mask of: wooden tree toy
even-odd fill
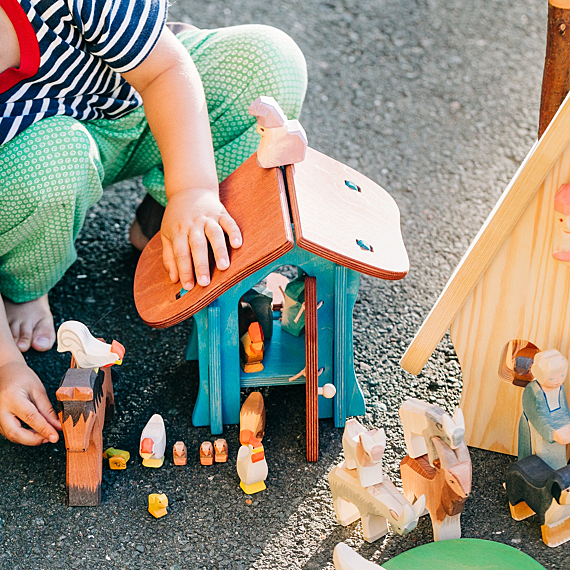
[[[158,328],[169,327],[194,315],[195,323],[186,356],[199,362],[200,383],[192,420],[195,426],[209,425],[213,434],[222,434],[224,424],[239,423],[242,388],[307,383],[309,455],[314,458],[318,455],[316,424],[319,418],[332,417],[336,427],[344,427],[346,417],[365,414],[365,402],[354,371],[352,316],[357,294],[360,273],[392,281],[406,276],[409,264],[400,231],[399,212],[394,201],[382,188],[352,169],[308,147],[303,162],[291,165],[291,157],[277,167],[261,168],[253,155],[220,185],[220,199],[243,232],[243,246],[230,252],[231,266],[223,272],[213,267],[210,285],[186,291],[171,281],[162,263],[162,246],[160,236],[155,236],[142,253],[135,278],[135,301],[140,315],[148,325]],[[264,343],[263,370],[247,374],[240,367],[240,353],[238,307],[243,296],[272,273],[284,265],[296,266],[299,277],[316,277],[318,298],[318,343],[286,334],[274,313],[272,339]],[[331,401],[319,396],[318,388],[333,384],[337,394]],[[317,383],[313,379],[315,365],[317,369]],[[304,369],[309,381],[298,372]],[[342,225],[330,222],[343,219]]]
[[[347,469],[344,461],[331,470],[328,476],[336,515],[339,524],[347,526],[361,518],[364,539],[368,542],[374,542],[388,533],[388,522],[394,532],[401,535],[405,535],[415,529],[419,518],[424,513],[425,498],[420,497],[413,506],[405,499],[392,482],[388,478],[384,478],[382,482],[365,488],[360,485],[356,471]]]
[[[512,517],[518,521],[526,519],[536,513],[541,525],[543,541],[549,546],[554,547],[570,540],[570,466],[566,465],[556,470],[551,467],[537,455],[530,455],[510,465],[506,477],[506,488]]]
[[[115,341],[110,346],[92,337],[85,325],[76,321],[70,321],[62,324],[58,330],[58,352],[71,351],[73,356],[71,367],[66,373],[56,393],[58,404],[58,416],[63,428],[67,457],[67,474],[66,476],[69,506],[96,506],[100,504],[101,496],[103,449],[102,431],[104,423],[111,420],[114,412],[114,402],[111,367],[112,363],[120,363],[124,355],[124,347]],[[92,366],[88,368],[75,367],[78,362]]]
[[[522,459],[532,454],[537,455],[553,469],[558,469],[567,465],[567,453],[566,446],[570,441],[570,412],[563,387],[568,371],[568,361],[558,350],[548,350],[536,354],[531,371],[536,379],[525,387],[522,398],[523,410],[519,426],[518,457]]]

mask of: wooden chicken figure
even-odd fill
[[[177,441],[173,447],[173,461],[175,465],[182,466],[187,464],[187,448],[183,441]]]
[[[124,347],[114,340],[112,346],[94,338],[85,325],[76,321],[69,321],[62,324],[58,330],[58,352],[71,351],[73,356],[71,366],[67,371],[56,393],[58,404],[58,416],[63,428],[67,457],[67,476],[68,502],[70,506],[96,506],[100,504],[101,496],[103,444],[102,431],[104,423],[112,419],[114,411],[114,401],[111,366],[121,362],[125,352]]]
[[[161,518],[167,514],[168,499],[166,494],[150,494],[148,497],[148,510],[150,514],[156,518]]]
[[[247,494],[253,494],[266,489],[265,481],[268,474],[268,467],[265,457],[263,445],[255,437],[251,437],[247,445],[243,445],[239,448],[236,466],[238,474],[240,478],[240,488]]]
[[[278,167],[298,163],[304,160],[308,143],[306,133],[298,120],[288,120],[281,108],[273,97],[259,96],[250,106],[248,110],[250,114],[257,117],[257,131],[261,136],[261,141],[257,153],[257,162],[260,167],[265,168]]]
[[[150,419],[143,430],[140,439],[140,449],[139,454],[143,459],[142,464],[147,467],[159,468],[163,465],[166,446],[166,433],[163,418],[158,414],[154,414]]]
[[[258,322],[254,322],[249,325],[247,332],[241,338],[241,355],[242,365],[244,372],[249,373],[258,372],[262,371],[264,367],[262,363],[264,352],[264,337],[262,328]]]

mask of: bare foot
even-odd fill
[[[145,236],[137,219],[135,218],[132,223],[130,227],[129,234],[129,241],[137,250],[142,251],[149,241],[149,239]]]
[[[53,318],[49,305],[48,298],[47,294],[32,301],[21,303],[14,303],[6,299],[4,301],[8,322],[15,342],[21,352],[26,352],[31,347],[38,351],[47,351],[52,347],[55,341],[55,332]]]

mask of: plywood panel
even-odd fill
[[[401,235],[399,210],[393,198],[382,188],[363,175],[314,149],[308,148],[305,161],[287,168],[287,179],[297,245],[324,258],[362,273],[383,279],[394,280],[403,278],[409,270],[409,261]]]
[[[231,267],[223,272],[214,267],[210,284],[204,288],[198,285],[178,299],[177,295],[181,289],[180,283],[172,283],[162,263],[162,245],[159,233],[154,237],[144,250],[139,261],[135,277],[134,292],[136,307],[143,320],[149,325],[156,328],[165,328],[181,322],[205,307],[235,284],[291,250],[294,246],[285,188],[279,169],[264,169],[257,166],[254,154],[220,185],[220,199],[240,227],[243,238],[242,248],[230,251]]]

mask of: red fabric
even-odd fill
[[[5,92],[21,81],[27,78],[33,77],[38,72],[40,61],[40,51],[35,32],[24,11],[17,0],[0,0],[0,5],[9,17],[16,32],[20,48],[20,68],[11,67],[0,74],[0,92]]]

